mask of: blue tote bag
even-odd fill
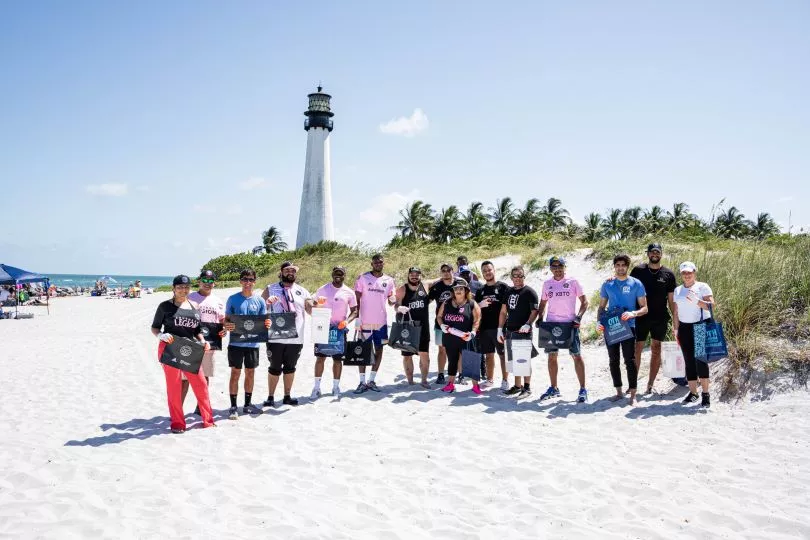
[[[703,362],[708,363],[714,362],[728,357],[728,352],[727,343],[723,331],[722,324],[714,320],[713,309],[711,305],[709,307],[710,315],[710,319],[704,320],[701,312],[701,321],[693,326],[695,349],[695,358]]]
[[[345,339],[346,331],[339,329],[335,326],[330,326],[329,333],[328,343],[324,344],[314,344],[314,352],[316,356],[342,356],[345,351]]]
[[[613,309],[611,313],[603,317],[600,322],[604,327],[604,337],[606,345],[610,346],[632,338],[635,336],[629,320],[625,321],[621,319],[622,309]]]

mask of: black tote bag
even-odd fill
[[[357,332],[355,332],[354,340],[347,341],[343,361],[343,366],[369,366],[373,365],[373,344],[371,339],[362,339],[362,337],[358,340]]]
[[[174,336],[173,343],[167,343],[159,360],[163,364],[176,368],[189,373],[198,373],[200,369],[204,353],[204,347],[199,341],[183,337]]]
[[[200,330],[205,340],[209,343],[211,350],[222,350],[222,338],[219,334],[223,328],[223,324],[219,323],[212,323],[202,322]]]
[[[417,354],[419,350],[421,335],[420,321],[413,321],[408,313],[407,318],[403,317],[401,321],[396,321],[392,323],[390,336],[388,344],[391,348],[411,353]]]
[[[541,322],[538,326],[538,347],[545,349],[570,349],[573,338],[573,323]]]
[[[265,321],[268,315],[228,315],[229,321],[235,324],[236,328],[230,332],[230,343],[259,343],[267,341],[268,337],[268,331],[265,326]]]

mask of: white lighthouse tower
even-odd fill
[[[331,191],[330,156],[330,145],[329,138],[333,128],[332,113],[330,107],[330,95],[322,92],[322,87],[318,85],[316,93],[309,94],[309,107],[305,113],[306,119],[304,125],[307,135],[306,159],[297,235],[296,248],[326,240],[333,240],[334,236]]]

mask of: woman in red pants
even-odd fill
[[[167,344],[174,341],[175,336],[198,340],[203,343],[207,352],[209,346],[205,341],[200,329],[201,325],[200,313],[195,305],[188,300],[191,284],[190,277],[178,274],[173,281],[173,298],[158,305],[151,329],[153,334],[159,339],[158,358],[160,358]],[[171,433],[182,433],[187,429],[182,404],[182,370],[162,364],[166,381],[168,402],[171,420]],[[201,368],[196,374],[189,373],[185,374],[198,402],[204,428],[214,426],[212,411],[209,398],[207,383]]]

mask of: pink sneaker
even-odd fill
[[[472,389],[473,392],[478,395],[481,395],[482,392],[480,387],[479,384],[475,383],[474,382]]]
[[[443,392],[449,393],[453,393],[455,388],[453,383],[448,383],[440,390]]]

